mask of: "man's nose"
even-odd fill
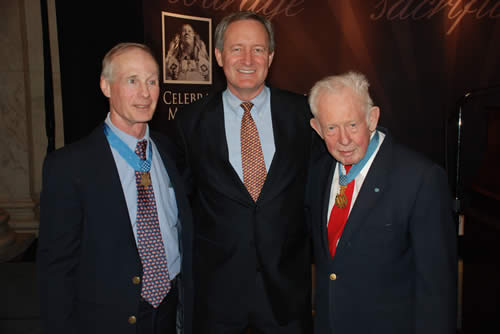
[[[348,131],[346,129],[342,128],[340,130],[339,138],[339,142],[343,145],[348,145],[351,141],[350,135]]]
[[[244,64],[248,65],[252,64],[253,60],[252,50],[248,50],[244,52],[243,58]]]
[[[142,85],[141,83],[141,95],[146,98],[150,96],[150,94],[149,87],[147,83],[143,83]]]

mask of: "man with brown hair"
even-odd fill
[[[194,246],[195,296],[194,331],[200,334],[245,333],[248,328],[253,333],[276,334],[309,334],[311,318],[311,277],[310,248],[303,211],[305,184],[312,132],[308,124],[310,114],[305,96],[269,87],[264,83],[274,56],[274,37],[271,22],[252,12],[239,12],[225,17],[217,26],[215,34],[215,55],[227,78],[227,89],[204,98],[191,105],[176,117],[179,133],[181,160],[180,167],[186,178],[192,201],[195,230]]]

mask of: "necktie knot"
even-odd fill
[[[147,159],[146,158],[146,152],[147,144],[147,140],[143,140],[138,142],[137,143],[135,153],[143,160]]]
[[[255,105],[251,102],[247,101],[243,102],[240,105],[243,109],[245,112],[250,112],[252,108]]]

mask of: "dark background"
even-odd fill
[[[478,0],[472,7],[470,0],[456,0],[455,14],[464,8],[475,9],[484,4],[483,12],[496,6],[497,17],[480,17],[475,14],[466,15],[451,33],[447,33],[455,19],[450,19],[450,7],[427,19],[370,19],[378,5],[400,3],[414,6],[421,1],[377,0],[304,0],[297,15],[279,14],[273,17],[277,46],[268,81],[270,85],[306,94],[314,82],[325,76],[352,70],[360,71],[368,77],[374,102],[381,107],[380,125],[387,127],[396,139],[445,167],[448,173],[452,194],[458,197],[462,206],[458,211],[466,212],[466,235],[459,239],[460,255],[464,260],[464,288],[463,325],[473,333],[489,326],[498,329],[500,290],[498,283],[500,272],[497,256],[500,237],[500,221],[496,208],[500,202],[500,138],[500,17],[498,1]],[[276,5],[282,1],[230,1],[138,0],[76,2],[56,0],[62,88],[65,143],[71,143],[86,135],[104,119],[108,111],[108,102],[99,89],[99,79],[102,58],[109,49],[119,42],[145,42],[151,46],[162,64],[161,11],[212,18],[212,30],[227,13],[238,10],[242,4],[268,3]],[[206,93],[226,87],[224,77],[213,56],[212,63],[213,85],[162,85],[162,91]],[[170,134],[174,120],[169,117],[167,106],[160,100],[151,128]],[[224,10],[213,6],[228,3]],[[461,126],[458,132],[459,111],[461,114]],[[484,191],[478,195],[477,186]]]
[[[144,42],[144,28],[142,9],[142,1],[123,0],[119,1],[99,1],[93,0],[80,2],[56,0],[56,8],[62,93],[64,128],[64,136],[66,144],[73,142],[89,134],[98,124],[104,120],[109,109],[108,101],[101,92],[99,85],[102,57],[115,45],[121,42]]]
[[[353,70],[364,72],[371,84],[371,93],[375,103],[381,107],[380,125],[387,127],[398,140],[447,168],[451,187],[455,186],[458,116],[459,107],[463,104],[461,167],[460,172],[464,180],[472,177],[483,161],[486,148],[486,121],[500,103],[500,19],[466,15],[451,33],[447,33],[454,21],[447,16],[458,13],[470,1],[460,1],[455,13],[446,8],[431,18],[418,20],[370,19],[374,14],[380,12],[380,0],[352,0],[346,1],[304,0],[297,15],[289,17],[283,13],[273,16],[276,39],[276,52],[268,80],[270,85],[306,94],[314,82],[327,75]],[[161,64],[162,47],[161,24],[161,11],[212,18],[212,30],[226,13],[241,9],[239,4],[265,3],[257,0],[231,3],[223,10],[210,1],[152,0],[99,1],[91,0],[79,5],[66,1],[56,1],[62,84],[65,142],[70,143],[89,133],[106,115],[109,107],[98,85],[102,57],[115,44],[126,41],[145,42],[153,48]],[[206,93],[225,87],[224,75],[213,57],[212,61],[213,85],[194,85],[164,84],[161,91]],[[169,134],[173,121],[160,97],[158,110],[151,124],[153,128]],[[465,93],[491,87],[489,94],[478,94],[463,100]],[[497,1],[480,0],[473,9],[485,3],[492,7]],[[397,0],[387,0],[386,5],[395,4]],[[280,1],[268,2],[275,6]],[[415,1],[406,1],[414,6]],[[177,105],[180,113],[183,106]]]

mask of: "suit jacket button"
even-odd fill
[[[337,277],[335,273],[331,273],[329,277],[330,279],[330,280],[334,281],[338,278]]]
[[[142,279],[138,276],[134,276],[132,279],[132,283],[135,285],[136,285],[140,284],[141,280]]]
[[[136,317],[134,316],[130,316],[128,319],[129,324],[133,325],[134,324],[136,323]]]

